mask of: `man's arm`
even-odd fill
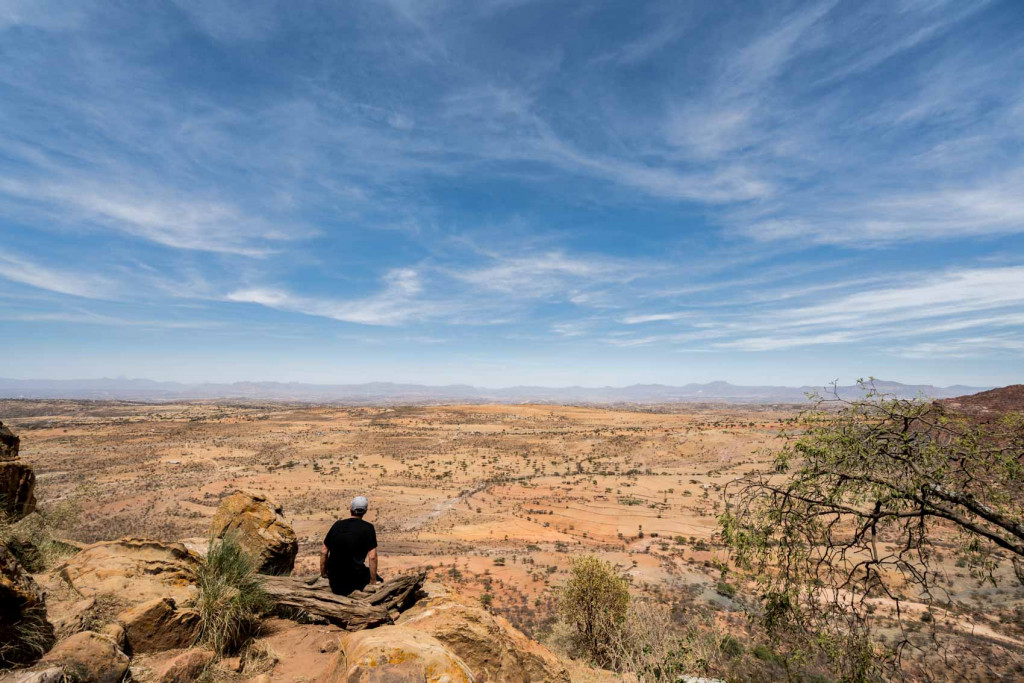
[[[327,576],[327,564],[329,553],[328,547],[324,544],[321,551],[320,558],[320,576],[326,578]]]
[[[375,547],[368,552],[367,557],[370,574],[370,583],[373,584],[377,583],[379,578],[377,573],[378,565],[378,553]]]

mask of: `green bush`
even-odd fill
[[[207,555],[198,573],[199,600],[198,607],[202,621],[200,639],[220,655],[236,653],[259,632],[262,616],[273,607],[273,602],[262,586],[262,581],[250,557],[243,549],[234,536],[228,536],[221,540],[211,539]]]
[[[737,588],[728,582],[723,581],[719,581],[716,585],[715,589],[718,594],[731,599],[734,598],[737,592]]]
[[[606,665],[611,661],[611,643],[629,608],[630,598],[627,581],[620,576],[611,564],[593,556],[582,556],[573,561],[569,577],[559,594],[558,607],[559,615],[569,627],[577,650],[599,664]]]

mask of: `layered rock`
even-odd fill
[[[177,609],[175,601],[170,598],[158,598],[140,604],[118,615],[117,620],[124,628],[127,646],[132,655],[148,652],[154,652],[191,647],[198,638],[200,625],[200,616],[197,611],[189,609]]]
[[[350,634],[344,637],[341,650],[336,654],[327,673],[322,679],[322,683],[473,683],[475,679],[466,664],[435,638],[422,632],[398,626],[384,626]]]
[[[36,668],[43,671],[57,667],[62,669],[67,679],[76,683],[121,683],[129,670],[129,658],[122,652],[113,639],[91,631],[83,631],[68,638],[57,645],[40,661]]]
[[[276,575],[286,575],[291,573],[298,550],[298,543],[293,528],[283,519],[282,508],[264,494],[245,491],[237,491],[222,501],[211,523],[211,535],[216,538],[223,538],[232,534],[251,556],[260,573]]]
[[[16,521],[33,512],[36,508],[35,491],[35,475],[31,467],[19,461],[20,439],[0,422],[0,515],[4,516],[10,521]]]
[[[422,601],[401,616],[397,621],[398,625],[418,630],[433,636],[462,659],[469,666],[477,681],[501,683],[528,683],[532,681],[567,682],[571,679],[566,669],[550,650],[529,638],[500,616],[493,615],[479,606],[441,595]]]
[[[11,432],[9,428],[4,426],[0,421],[0,462],[15,460],[19,457],[19,453],[20,439]]]
[[[178,604],[189,604],[196,595],[196,574],[201,562],[199,556],[189,551],[180,543],[164,542],[135,538],[124,538],[119,540],[101,542],[89,545],[58,568],[61,576],[83,597],[90,598],[106,594],[133,605],[159,598],[171,598]]]
[[[0,544],[0,666],[30,663],[38,659],[54,644],[54,631],[47,619],[44,595],[34,580],[24,570],[14,557],[4,546]]]
[[[18,670],[0,674],[0,683],[69,683],[62,666],[50,666],[45,668],[36,668],[25,670]]]

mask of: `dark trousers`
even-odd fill
[[[364,589],[370,582],[370,573],[368,568],[363,565],[354,565],[343,572],[329,573],[328,577],[332,593],[339,595],[348,595],[354,591]]]

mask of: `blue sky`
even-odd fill
[[[189,381],[275,380],[317,382],[403,381],[433,383],[588,385],[725,380],[741,383],[814,384],[871,375],[908,382],[1002,384],[1024,381],[1024,3],[924,0],[834,2],[543,2],[539,0],[408,0],[340,2],[0,0],[0,375],[23,378],[145,377]]]

